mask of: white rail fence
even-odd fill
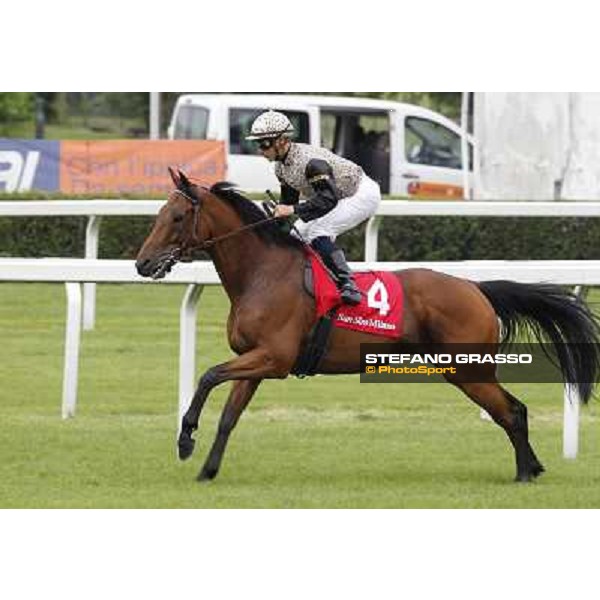
[[[133,217],[156,216],[163,205],[164,201],[91,200],[93,201],[62,201],[0,202],[0,217],[88,217],[85,245],[85,259],[94,260],[98,258],[99,241],[101,224],[103,217],[129,216]],[[83,289],[83,330],[92,330],[95,324],[96,304],[96,283],[85,283]]]
[[[55,282],[66,283],[67,309],[62,407],[63,418],[73,417],[76,411],[81,332],[82,298],[81,286],[87,283],[121,283],[155,285],[184,284],[188,286],[182,302],[180,317],[179,399],[179,417],[183,416],[193,395],[196,370],[197,305],[205,285],[220,285],[219,277],[211,263],[178,264],[167,279],[161,282],[152,282],[137,275],[133,261],[120,261],[77,259],[0,259],[0,282]],[[583,261],[479,262],[459,263],[423,263],[418,266],[477,281],[500,279],[510,279],[524,283],[534,283],[543,280],[565,285],[600,283],[600,261]],[[572,389],[565,391],[565,456],[575,459],[578,449],[579,415],[579,402],[572,402]],[[414,263],[354,263],[354,269],[396,271],[415,267]]]
[[[424,202],[390,201],[382,203],[376,217],[370,220],[365,232],[365,262],[374,262],[378,261],[379,235],[381,224],[385,218],[420,217],[600,217],[600,202],[538,202],[534,203],[522,202]],[[92,201],[0,202],[0,217],[58,217],[79,216],[88,218],[85,246],[85,258],[93,260],[98,258],[100,228],[103,217],[126,216],[156,216],[165,202],[161,201],[90,200]],[[83,316],[83,326],[85,330],[93,330],[95,321],[95,283],[86,283],[84,287]]]
[[[88,218],[85,259],[0,259],[0,281],[27,282],[66,282],[67,306],[62,412],[64,419],[73,416],[76,408],[79,353],[82,326],[86,329],[93,328],[95,316],[95,284],[100,283],[149,283],[137,275],[133,261],[97,260],[101,217],[114,216],[155,216],[164,203],[160,201],[98,201],[79,202],[0,202],[0,216],[23,217],[46,216],[84,216]],[[600,203],[497,203],[385,202],[366,230],[365,263],[354,264],[352,268],[395,271],[418,266],[477,281],[507,279],[524,283],[548,282],[561,285],[584,286],[600,285],[600,261],[471,261],[455,263],[377,263],[379,227],[383,218],[415,216],[494,217],[600,217]],[[212,265],[203,262],[187,265],[178,265],[167,281],[153,285],[183,284],[188,286],[182,302],[180,324],[179,411],[181,417],[193,395],[196,372],[196,345],[197,305],[204,286],[221,284]],[[579,402],[573,402],[573,390],[567,387],[565,395],[564,455],[568,458],[576,458],[578,450],[579,422]]]
[[[197,305],[205,285],[220,285],[220,279],[211,263],[202,263],[179,265],[167,279],[159,283],[142,278],[137,274],[134,261],[121,261],[74,259],[0,259],[0,282],[57,282],[66,284],[67,308],[62,405],[62,416],[66,419],[74,416],[77,402],[78,371],[82,323],[82,285],[89,283],[133,283],[159,285],[188,285],[181,304],[180,323],[179,400],[180,407],[190,401],[194,393],[194,379],[196,375],[196,349]]]

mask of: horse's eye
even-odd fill
[[[184,214],[179,214],[175,216],[173,220],[176,223],[181,223],[184,219]]]

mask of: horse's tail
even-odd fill
[[[586,304],[573,293],[558,286],[546,284],[527,285],[504,281],[479,283],[480,289],[490,302],[503,325],[505,331],[504,342],[514,341],[521,330],[541,344],[550,341],[554,346],[563,376],[564,381],[575,385],[583,402],[589,402],[600,373],[600,323]]]

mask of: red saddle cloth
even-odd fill
[[[386,272],[368,272],[355,274],[355,281],[363,295],[363,300],[359,306],[350,306],[343,304],[336,285],[316,252],[309,249],[308,254],[312,265],[317,315],[320,319],[338,306],[338,312],[333,324],[337,327],[389,338],[399,338],[403,336],[404,316],[404,290],[397,276]]]

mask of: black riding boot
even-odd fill
[[[341,292],[341,297],[345,304],[355,306],[360,304],[362,300],[362,296],[355,282],[349,266],[347,263],[344,253],[341,249],[336,249],[329,257],[329,262],[333,267],[334,273],[337,277],[338,281],[338,286]]]
[[[343,251],[337,247],[331,239],[327,237],[321,237],[314,240],[311,245],[319,254],[323,259],[327,267],[331,270],[337,281],[338,288],[341,293],[341,297],[344,303],[350,305],[359,305],[362,299],[362,296],[355,283],[350,269],[346,261],[345,256]]]

